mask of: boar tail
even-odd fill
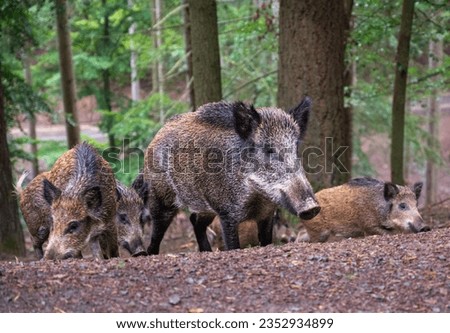
[[[17,196],[20,196],[23,190],[22,187],[22,185],[24,181],[28,176],[30,173],[30,171],[26,170],[25,170],[20,177],[14,187],[15,191],[14,191]]]

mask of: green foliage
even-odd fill
[[[32,14],[39,12],[45,5],[43,1],[5,1],[0,7],[0,57],[1,84],[3,89],[3,100],[8,128],[12,127],[15,123],[15,119],[19,114],[24,114],[28,117],[34,117],[37,113],[42,112],[51,113],[52,111],[44,94],[38,90],[26,83],[23,78],[23,67],[22,60],[27,48],[31,48],[39,43],[39,29],[36,23],[38,19]],[[9,143],[10,159],[13,164],[20,159],[29,160],[33,157],[22,148],[32,140],[27,137],[21,138],[9,138]]]
[[[114,118],[114,125],[110,131],[121,141],[128,141],[130,146],[143,148],[147,146],[158,130],[160,129],[161,125],[154,115],[152,111],[158,109],[161,102],[164,109],[167,110],[166,115],[167,117],[188,111],[188,106],[186,103],[172,100],[168,95],[152,94],[147,98],[138,102],[128,109],[118,112],[111,112],[101,111],[105,114]]]
[[[354,167],[355,174],[371,174],[373,171],[368,160],[361,148],[361,140],[375,133],[391,133],[391,106],[394,77],[395,57],[401,12],[401,0],[390,1],[384,0],[360,0],[355,2],[353,13],[355,17],[354,28],[352,32],[347,56],[348,60],[356,62],[357,74],[357,83],[352,89],[352,97],[345,102],[353,106],[354,112],[353,124],[354,154],[357,162]],[[442,90],[448,88],[449,72],[449,62],[447,57],[439,68],[431,71],[428,67],[428,45],[430,40],[448,40],[450,35],[448,26],[449,6],[447,1],[417,1],[416,4],[409,65],[407,94],[409,106],[420,103],[430,95],[433,89]],[[439,152],[428,149],[424,144],[429,136],[422,126],[427,121],[425,116],[417,115],[407,111],[405,133],[405,142],[411,151],[410,155],[418,166],[424,166],[424,162],[429,158],[440,161]]]
[[[4,100],[8,126],[11,127],[14,123],[14,117],[20,114],[26,114],[30,117],[40,112],[53,113],[42,94],[33,90],[31,86],[24,82],[23,78],[17,76],[11,68],[6,66],[3,66],[2,84],[4,88]]]
[[[125,185],[130,186],[138,174],[141,169],[142,171],[143,165],[143,154],[132,153],[132,155],[126,156],[122,159],[117,160],[117,162],[111,164],[115,173],[116,179]]]
[[[24,148],[24,145],[30,144],[33,140],[27,136],[22,136],[24,137],[15,138],[11,138],[10,137],[8,146],[10,154],[10,159],[12,164],[14,165],[17,161],[22,160],[24,160],[31,161],[33,157],[30,153],[26,152]]]
[[[61,155],[67,151],[67,147],[66,143],[62,141],[50,140],[42,140],[38,142],[39,151],[38,149],[38,159],[45,162],[45,169],[50,169],[56,161]]]
[[[236,100],[247,100],[259,106],[276,105],[276,93],[277,79],[276,75],[278,58],[277,24],[269,5],[257,9],[251,2],[230,3],[222,2],[218,3],[219,37],[222,61],[222,67],[223,95],[225,99]]]

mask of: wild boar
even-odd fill
[[[45,199],[43,195],[43,180],[46,179],[48,173],[44,172],[38,175],[22,190],[22,184],[28,174],[26,171],[19,179],[16,185],[16,192],[18,193],[20,200],[20,207],[21,211],[30,233],[33,246],[37,259],[43,259],[43,244],[47,241],[52,223],[51,212],[51,207]]]
[[[212,251],[205,230],[217,214],[220,218],[226,250],[240,248],[237,226],[240,222],[247,220],[258,220],[258,240],[262,246],[272,243],[272,214],[279,205],[287,209],[292,213],[305,219],[313,218],[320,209],[300,162],[298,152],[299,145],[305,133],[312,101],[307,96],[300,104],[288,112],[272,107],[256,109],[251,105],[240,102],[229,103],[225,102],[210,103],[200,107],[197,111],[175,116],[159,131],[148,147],[144,160],[144,180],[149,184],[149,206],[153,229],[151,242],[148,248],[148,254],[158,254],[160,244],[167,229],[179,208],[186,207],[194,213],[191,217],[200,251]]]
[[[280,243],[284,244],[290,242],[294,242],[296,238],[295,232],[284,219],[280,218],[279,210],[276,210],[273,220],[273,234],[272,238],[274,243]],[[246,220],[238,225],[238,230],[240,247],[243,248],[251,247],[260,245],[258,235],[257,221],[251,220]],[[224,247],[220,218],[216,216],[211,224],[208,228],[208,239],[213,248],[216,248],[222,251]]]
[[[321,242],[335,241],[347,238],[363,237],[370,235],[377,235],[421,232],[430,230],[429,226],[425,224],[417,208],[417,203],[421,193],[422,183],[417,183],[411,188],[377,180],[369,177],[356,178],[343,185],[319,191],[316,196],[322,209],[316,217],[308,221],[302,221],[307,233],[300,232],[297,241]]]
[[[118,256],[117,228],[114,219],[117,207],[116,183],[112,169],[109,165],[96,151],[93,147],[85,142],[76,146],[62,155],[56,162],[43,181],[43,196],[51,208],[52,225],[50,231],[48,243],[43,259],[57,259],[78,258],[82,257],[82,249],[89,243],[94,258],[109,258]]]
[[[147,208],[144,207],[144,202],[133,188],[129,188],[118,182],[116,182],[119,199],[117,208],[116,221],[119,245],[129,252],[129,254],[135,257],[136,256],[146,255],[147,253],[143,245],[143,229],[142,227],[144,215]]]

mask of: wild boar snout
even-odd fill
[[[310,208],[304,211],[299,214],[299,217],[304,220],[309,220],[313,218],[317,215],[318,215],[321,209],[321,208],[316,202],[315,206],[313,206]]]
[[[306,191],[303,196],[298,197],[281,190],[282,198],[282,202],[283,206],[287,208],[291,213],[296,215],[305,220],[309,220],[315,217],[320,211],[320,207],[312,192],[313,191]]]
[[[408,225],[409,229],[414,233],[425,232],[429,231],[432,229],[426,224],[425,224],[421,218],[420,218],[413,222],[409,222]]]

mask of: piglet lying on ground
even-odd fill
[[[323,190],[316,193],[316,197],[321,207],[320,213],[314,218],[303,222],[306,232],[300,232],[296,241],[323,242],[340,240],[346,238],[362,237],[370,235],[376,235],[406,233],[413,233],[429,231],[430,227],[425,224],[417,208],[417,204],[422,188],[422,183],[416,183],[412,188],[378,180],[366,177],[354,179],[343,185]]]

